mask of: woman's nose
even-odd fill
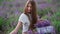
[[[28,6],[28,10],[31,10],[30,6],[29,8]]]

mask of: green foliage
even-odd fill
[[[0,25],[1,27],[4,22],[4,18],[0,17]]]
[[[0,3],[4,1],[5,0],[0,0]]]
[[[4,32],[7,34],[8,34],[16,27],[12,26],[14,27],[9,26],[12,24],[10,23],[17,22],[18,22],[18,16],[13,16],[9,17],[8,19],[6,19],[2,17],[0,17],[0,26],[2,29],[2,25],[6,25],[4,27],[8,28],[7,29],[6,28]]]
[[[14,28],[15,27],[11,27],[11,29],[10,27],[8,31],[6,31],[6,34],[9,34]]]
[[[0,6],[3,4],[1,3],[5,0],[0,0]]]
[[[41,16],[46,16],[44,15],[48,14],[48,12],[52,9],[50,8],[44,8],[46,9],[42,9],[38,10],[38,15]]]
[[[60,32],[60,11],[59,11],[55,13],[54,14],[51,18],[52,23],[55,27],[58,32]]]
[[[21,12],[24,12],[23,8],[21,8],[17,9]]]
[[[45,0],[49,3],[51,3],[53,1],[51,0]]]
[[[14,0],[7,0],[5,1],[12,2],[16,0]]]
[[[48,19],[48,16],[46,14],[44,17],[43,15],[41,19]]]

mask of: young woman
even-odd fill
[[[16,27],[10,34],[17,34],[18,31],[21,27],[21,25],[23,29],[22,30],[22,34],[27,34],[28,30],[30,30],[34,31],[35,28],[34,25],[37,21],[37,17],[36,8],[36,4],[34,0],[28,0],[25,6],[24,11],[24,12],[20,15],[18,23]]]

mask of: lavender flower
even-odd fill
[[[32,34],[33,33],[31,29],[30,31],[29,29],[28,34]]]
[[[54,28],[54,27],[50,25],[50,21],[48,20],[41,20],[37,21],[37,23],[35,25],[36,28],[38,33],[40,34],[49,33],[55,33]]]
[[[39,27],[37,28],[48,26],[50,25],[50,21],[46,20],[41,20],[37,21],[37,23],[35,25],[35,27]]]

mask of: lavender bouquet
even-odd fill
[[[50,21],[46,20],[41,20],[37,21],[38,22],[34,25],[36,28],[37,32],[34,32],[34,34],[41,34],[54,32],[54,30],[53,26],[50,25]],[[33,34],[32,30],[30,30],[29,29],[28,34]],[[47,26],[48,26],[48,27],[47,28]]]
[[[41,20],[37,21],[37,22],[34,26],[38,28],[48,26],[50,25],[50,21],[46,20]]]
[[[43,34],[43,32],[46,32],[46,30],[45,27],[50,26],[50,21],[47,20],[39,20],[39,21],[37,21],[37,23],[35,24],[35,27],[36,27],[38,33]],[[44,30],[44,31],[41,30]],[[42,32],[42,33],[41,33]]]

